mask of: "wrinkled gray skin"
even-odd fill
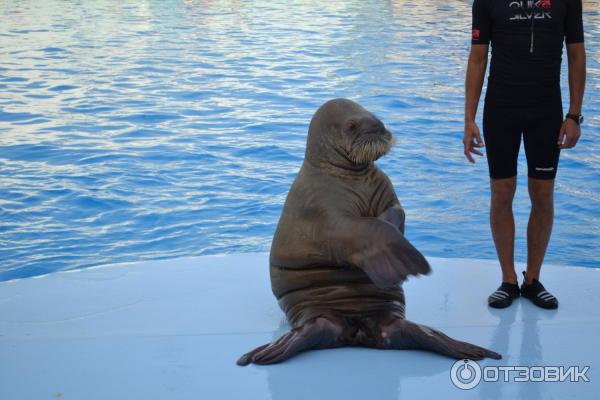
[[[270,266],[272,288],[293,329],[274,342],[263,345],[242,356],[238,361],[238,365],[278,363],[304,350],[351,346],[363,346],[384,349],[423,349],[459,359],[502,358],[499,354],[475,345],[453,339],[434,329],[404,320],[405,300],[400,283],[410,276],[430,273],[430,266],[423,256],[404,236],[404,213],[389,179],[373,162],[391,150],[393,137],[380,120],[356,103],[345,99],[336,99],[323,104],[315,114],[310,124],[305,159],[300,171],[289,192],[271,247]]]

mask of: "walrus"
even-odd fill
[[[405,214],[389,178],[373,163],[391,149],[394,137],[378,118],[355,102],[345,99],[334,99],[323,104],[315,113],[310,123],[304,162],[288,193],[272,243],[269,262],[272,290],[292,327],[291,331],[271,343],[265,344],[245,354],[237,361],[238,365],[279,363],[305,350],[332,348],[344,346],[362,346],[380,349],[419,349],[439,353],[452,358],[478,360],[485,358],[501,359],[500,354],[478,346],[451,338],[437,330],[405,320],[405,298],[401,283],[409,276],[427,274],[432,270],[426,259],[404,236]]]

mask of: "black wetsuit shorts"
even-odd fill
[[[486,102],[484,109],[483,122],[483,130],[490,177],[494,179],[500,179],[513,177],[517,175],[517,162],[522,138],[523,139],[528,168],[528,176],[535,179],[554,179],[557,171],[560,151],[558,144],[558,139],[563,117],[562,104],[559,97],[553,104],[539,107],[501,107],[492,105]]]
[[[472,45],[491,45],[492,52],[483,119],[483,128],[490,174],[491,178],[499,179],[512,177],[517,174],[517,162],[521,140],[523,139],[528,165],[529,177],[540,179],[554,179],[559,157],[558,137],[563,118],[560,83],[561,63],[564,43],[571,44],[583,42],[582,0],[473,0]]]

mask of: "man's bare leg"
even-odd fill
[[[502,269],[502,281],[508,283],[517,284],[517,277],[514,266],[514,250],[515,226],[512,208],[513,200],[516,189],[516,175],[515,177],[503,179],[491,179],[491,196],[490,219],[491,230],[500,264]]]
[[[552,231],[554,211],[553,204],[554,180],[546,180],[529,178],[528,182],[529,194],[532,206],[527,231],[527,245],[528,249],[527,260],[526,284],[530,284],[533,279],[539,280],[540,272],[541,268]]]

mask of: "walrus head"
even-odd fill
[[[306,159],[318,166],[325,164],[330,164],[341,168],[354,170],[363,168],[387,153],[393,145],[393,136],[378,118],[358,104],[350,100],[344,99],[334,99],[323,104],[314,115],[310,124],[307,143]]]

